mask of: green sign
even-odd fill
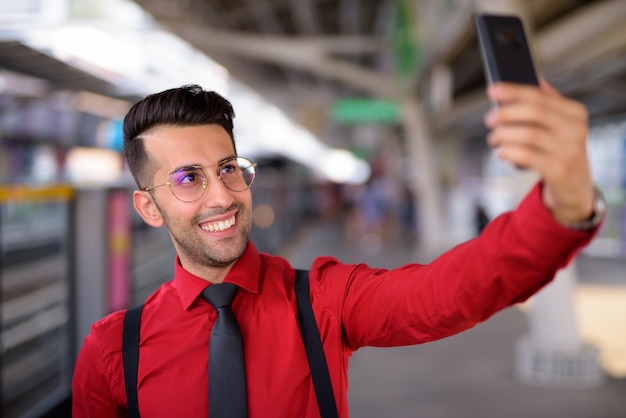
[[[395,101],[379,99],[357,99],[341,99],[335,102],[331,109],[331,113],[334,120],[338,122],[347,123],[394,123],[400,120],[401,112],[400,105]]]
[[[413,3],[406,0],[396,0],[395,18],[393,34],[393,44],[396,72],[399,77],[403,80],[409,80],[414,76],[417,69],[418,51],[413,31],[414,23],[414,17],[412,11]]]

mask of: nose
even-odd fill
[[[205,206],[214,207],[227,208],[231,206],[234,199],[233,193],[230,189],[229,190],[216,173],[211,173],[211,175],[207,176],[207,186],[205,194],[203,197]]]

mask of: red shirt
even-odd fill
[[[435,340],[467,329],[503,308],[527,298],[553,278],[557,269],[564,266],[592,237],[595,231],[575,231],[564,228],[555,222],[542,203],[537,187],[516,211],[499,216],[485,230],[481,237],[459,245],[428,265],[409,264],[394,270],[373,269],[364,264],[346,265],[331,257],[317,257],[310,269],[310,291],[313,309],[323,343],[340,416],[348,417],[347,372],[352,352],[362,346],[392,346],[414,344]],[[294,270],[285,259],[260,253],[250,244],[225,280],[241,287],[234,300],[233,309],[241,327],[244,345],[250,418],[320,417],[296,315],[297,309],[294,288]],[[214,309],[199,296],[207,282],[189,273],[176,262],[174,279],[162,285],[146,302],[142,318],[138,380],[139,407],[142,418],[168,417],[206,418],[208,409],[207,345],[216,314]],[[121,350],[124,311],[111,314],[93,325],[77,360],[73,381],[73,416],[101,418],[127,416]]]

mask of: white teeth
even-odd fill
[[[235,216],[232,216],[232,217],[226,220],[210,224],[205,224],[201,225],[201,228],[206,231],[213,232],[222,231],[227,229],[231,227],[235,224]]]

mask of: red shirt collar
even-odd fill
[[[243,254],[237,261],[225,278],[224,282],[232,283],[249,292],[258,294],[260,286],[261,266],[261,259],[260,255],[252,243],[248,240],[248,244]],[[174,286],[177,290],[184,308],[186,310],[190,307],[208,285],[207,281],[189,272],[182,267],[178,256],[176,256],[174,279]]]

